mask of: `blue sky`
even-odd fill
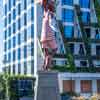
[[[2,17],[3,17],[2,7],[3,5],[2,0],[0,0],[0,72],[2,68],[3,53],[3,21]]]

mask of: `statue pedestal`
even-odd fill
[[[35,83],[37,83],[36,87],[35,96],[35,100],[61,100],[60,93],[59,92],[58,77],[58,73],[57,72],[49,71],[39,71],[38,74],[38,79],[36,80],[37,82]]]

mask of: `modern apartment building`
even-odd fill
[[[3,39],[4,47],[4,53],[3,51],[4,59],[4,71],[6,71],[10,74],[12,75],[13,74],[18,75],[16,74],[27,75],[32,75],[34,72],[34,0],[3,0],[3,4],[4,14],[3,18],[4,22],[4,30],[3,28],[4,34],[4,41]]]
[[[61,32],[55,34],[58,45],[58,51],[53,60],[54,68],[55,69],[60,71],[59,74],[60,93],[67,92],[75,92],[87,97],[91,96],[94,93],[100,93],[100,15],[99,17],[100,11],[100,2],[99,4],[98,0],[57,0],[58,4],[56,11],[57,16],[58,24],[60,27]],[[41,48],[40,48],[38,54],[39,52],[38,58],[39,63],[41,58],[43,59],[43,54]],[[37,22],[38,23],[40,23],[41,18],[39,16]],[[41,67],[42,63],[40,65],[40,62],[38,66],[39,68]],[[38,46],[40,47],[39,40],[38,42]],[[38,29],[42,28],[38,26],[39,27]],[[40,9],[37,10],[40,11]],[[37,13],[40,14],[40,13],[41,12]],[[38,34],[40,33],[39,31]]]

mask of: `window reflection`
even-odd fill
[[[90,13],[88,12],[82,12],[82,19],[83,23],[89,23],[90,21]]]
[[[72,38],[74,34],[74,27],[72,26],[65,26],[64,29],[64,34],[66,38]]]
[[[83,8],[90,8],[90,0],[80,0],[80,6]]]
[[[62,0],[62,5],[73,5],[73,0]]]
[[[73,22],[74,20],[74,11],[73,10],[63,9],[62,12],[62,20],[65,22]]]

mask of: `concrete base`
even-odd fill
[[[36,87],[35,96],[35,100],[61,100],[61,99],[59,91],[58,78],[58,73],[57,72],[49,71],[39,71],[38,74],[38,78],[36,84],[37,82]]]

